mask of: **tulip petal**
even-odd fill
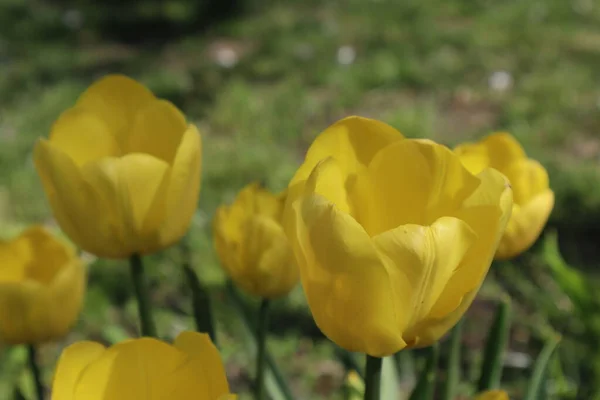
[[[239,249],[242,245],[243,236],[242,227],[245,216],[242,208],[239,204],[235,203],[230,206],[225,205],[219,206],[215,212],[215,216],[213,220],[213,238],[216,250],[222,265],[229,273],[233,275],[233,271],[237,271],[240,267],[241,263],[238,252],[231,251],[232,248]]]
[[[549,179],[548,174],[544,167],[537,161],[530,159],[521,159],[511,164],[502,171],[509,180],[514,193],[514,201],[517,205],[524,206],[536,196],[549,189]]]
[[[50,286],[47,288],[49,299],[41,308],[45,307],[47,322],[40,321],[40,325],[44,327],[53,338],[59,338],[67,334],[70,329],[74,326],[80,314],[82,308],[86,285],[86,270],[81,260],[73,254],[72,260],[63,267],[53,280]]]
[[[72,248],[58,240],[41,226],[32,226],[12,241],[0,244],[0,260],[11,263],[0,265],[14,271],[5,279],[0,279],[0,342],[16,344],[27,343],[32,344],[60,338],[65,335],[76,319],[80,311],[85,284],[84,279],[85,272],[80,260],[75,254]]]
[[[247,214],[259,214],[270,218],[276,221],[281,219],[285,197],[281,195],[274,195],[257,183],[253,183],[244,188],[239,194],[235,201],[239,202],[243,207]]]
[[[165,217],[166,192],[168,184],[169,165],[165,162],[148,154],[127,154],[121,158],[107,158],[95,163],[87,165],[83,168],[82,173],[85,180],[89,185],[97,189],[104,201],[105,213],[101,216],[111,221],[114,225],[119,227],[119,236],[124,243],[129,255],[136,253],[144,254],[155,251],[163,247],[160,242],[159,231]]]
[[[462,202],[472,193],[479,184],[479,180],[469,173],[461,164],[458,158],[447,148],[429,141],[403,140],[388,146],[377,154],[369,166],[369,174],[372,184],[372,197],[371,214],[366,223],[368,232],[373,236],[406,224],[429,225],[441,216],[448,215],[459,207]],[[397,179],[389,179],[392,172],[399,174]]]
[[[398,302],[398,313],[405,312],[408,318],[409,331],[404,334],[405,340],[415,340],[414,335],[410,330],[412,326],[426,316],[439,298],[446,285],[459,266],[464,256],[477,240],[477,235],[466,223],[456,218],[448,217],[441,217],[430,227],[414,225],[404,225],[374,237],[373,240],[384,260],[389,274],[398,278],[394,279]],[[466,293],[470,288],[464,286],[460,288]],[[404,282],[408,282],[408,288],[404,287]]]
[[[26,275],[26,268],[20,253],[13,245],[12,242],[0,242],[0,283],[17,282],[22,280]]]
[[[441,216],[449,215],[461,206],[464,200],[472,194],[480,184],[480,180],[471,174],[461,163],[459,158],[448,148],[430,141],[417,140],[419,150],[426,160],[431,172],[432,182],[429,191],[429,196],[427,206],[427,221],[434,221]]]
[[[131,399],[148,400],[167,397],[162,397],[175,389],[178,384],[181,389],[188,391],[188,396],[179,398],[183,400],[192,400],[204,388],[199,384],[194,384],[198,376],[190,376],[190,369],[186,366],[190,361],[186,354],[163,342],[149,338],[143,338],[119,343],[109,348],[83,371],[75,389],[75,398],[90,400],[127,400]]]
[[[70,157],[79,166],[99,159],[105,157],[119,156],[121,151],[117,142],[111,133],[107,124],[98,116],[92,112],[82,108],[75,107],[65,111],[53,125],[50,135],[50,142],[57,148],[61,150]]]
[[[490,390],[492,391],[487,391],[479,394],[473,399],[475,400],[509,400],[508,394],[505,391],[501,390]]]
[[[290,208],[292,204],[302,193],[303,183],[309,176],[319,162],[330,157],[334,157],[346,176],[353,174],[367,166],[378,151],[395,141],[403,139],[402,134],[391,126],[376,120],[355,116],[351,116],[338,121],[326,129],[314,140],[307,153],[304,161],[290,182],[288,188],[288,197],[285,208]],[[284,215],[290,216],[293,212],[284,211]]]
[[[335,123],[328,128],[315,139],[307,153],[305,161],[299,171],[306,178],[319,161],[329,157],[335,157],[340,166],[349,173],[354,172],[359,165],[367,166],[375,155],[383,148],[396,141],[403,139],[402,134],[394,128],[380,121],[360,117],[352,116],[343,119]]]
[[[487,136],[483,141],[479,142],[486,147],[490,161],[489,167],[491,167],[503,171],[513,162],[517,160],[526,158],[525,151],[519,143],[513,136],[506,132],[499,132]]]
[[[505,176],[493,169],[486,169],[477,176],[482,182],[474,193],[464,202],[463,208],[454,213],[455,217],[468,224],[478,237],[474,244],[465,255],[460,266],[451,277],[428,316],[414,329],[420,333],[420,346],[430,345],[451,329],[462,316],[473,300],[488,271],[500,239],[511,213],[512,205],[512,192]],[[467,287],[474,287],[470,292],[464,293]]]
[[[187,128],[186,119],[179,109],[169,102],[165,100],[157,100],[149,103],[142,109],[138,111],[130,133],[128,137],[126,149],[128,153],[146,153],[165,161],[170,164],[172,163],[182,138]]]
[[[381,356],[393,354],[405,346],[398,324],[389,321],[399,321],[394,304],[392,283],[386,269],[382,264],[374,245],[365,231],[351,216],[340,211],[336,206],[321,195],[314,194],[299,198],[294,204],[296,233],[289,235],[300,268],[301,278],[308,302],[316,322],[325,335],[339,345],[351,351],[359,351],[375,356]]]
[[[474,174],[477,174],[487,167],[491,167],[499,170],[503,172],[508,168],[511,163],[526,158],[525,151],[515,138],[507,132],[499,132],[490,135],[477,143],[465,143],[454,148],[454,152],[459,156],[462,162],[468,170]]]
[[[208,399],[216,399],[220,396],[229,393],[229,386],[226,378],[226,374],[220,354],[210,339],[209,335],[188,331],[180,333],[173,343],[175,347],[185,353],[190,357],[198,360],[199,371],[195,371],[197,380],[202,380],[204,397]]]
[[[489,166],[490,161],[486,147],[479,143],[465,143],[454,148],[453,151],[459,156],[460,160],[467,170],[476,175]]]
[[[511,213],[511,191],[505,177],[494,169],[486,169],[478,176],[482,181],[481,185],[467,201],[462,209],[455,213],[456,217],[466,222],[477,234],[479,238],[475,245],[465,257],[461,266],[446,289],[444,294],[432,312],[431,318],[439,318],[451,311],[448,307],[456,306],[464,294],[456,290],[459,284],[475,289],[479,287],[486,275],[501,234],[504,230]]]
[[[73,252],[64,244],[60,242],[41,226],[34,226],[23,232],[13,243],[13,248],[18,252],[20,261],[24,265],[27,278],[32,279],[45,284],[49,284],[55,277],[62,268],[66,267],[73,256]]]
[[[76,384],[85,368],[100,357],[106,351],[105,347],[98,343],[89,341],[81,341],[67,347],[62,353],[58,361],[53,381],[52,392],[52,400],[75,400],[74,395]]]
[[[34,343],[41,339],[42,341],[48,339],[48,332],[41,324],[46,323],[45,303],[46,299],[43,293],[43,288],[40,283],[29,281],[18,283],[0,283],[0,315],[0,320],[2,323],[0,326],[0,338],[3,343],[12,344]],[[43,304],[44,310],[40,310]]]
[[[61,270],[51,283],[44,284],[31,280],[16,282],[0,283],[0,313],[0,340],[5,343],[16,344],[36,344],[58,339],[66,335],[78,317],[82,304],[85,285],[85,271],[79,259],[75,258],[65,266]]]
[[[122,256],[127,253],[120,228],[120,221],[115,219],[110,213],[101,194],[95,188],[85,181],[75,163],[69,157],[46,140],[39,140],[34,149],[34,158],[36,169],[41,179],[45,192],[54,214],[62,230],[82,249],[96,255],[109,257]]]
[[[254,216],[246,220],[244,238],[252,238],[242,247],[241,260],[243,265],[241,270],[232,276],[237,276],[236,282],[246,290],[255,295],[267,298],[275,298],[288,293],[294,287],[298,280],[298,274],[292,252],[281,226],[274,220],[260,216]]]
[[[137,112],[148,104],[156,99],[152,93],[144,86],[132,79],[122,75],[109,75],[93,83],[80,97],[77,102],[77,106],[91,111],[97,114],[107,124],[115,138],[119,143],[122,149],[127,142],[127,137],[135,119]]]
[[[549,217],[554,205],[554,193],[549,189],[537,195],[522,207],[514,206],[513,213],[500,242],[496,255],[496,259],[509,259],[525,251],[532,246],[540,235]]]
[[[161,234],[163,243],[169,245],[180,239],[187,231],[197,207],[200,189],[202,151],[200,134],[194,125],[189,125],[181,141],[171,168],[167,192],[167,214]]]
[[[346,189],[346,180],[348,177],[342,170],[340,163],[335,159],[331,157],[323,160],[317,164],[306,182],[305,188],[305,192],[310,194],[315,193],[324,197],[336,206],[340,212],[351,213],[351,207]]]

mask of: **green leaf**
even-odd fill
[[[442,391],[442,400],[452,400],[456,397],[457,388],[460,382],[461,366],[461,344],[463,323],[463,319],[461,319],[454,328],[451,333],[449,344],[450,347],[448,364],[446,369],[447,373],[446,379]]]
[[[534,366],[532,377],[527,390],[524,400],[534,400],[545,399],[544,392],[544,382],[550,360],[560,341],[560,337],[554,337],[548,340],[543,349]]]
[[[13,399],[16,400],[27,400],[26,398],[18,387],[15,387],[14,392]]]
[[[593,309],[593,305],[594,301],[592,295],[594,292],[590,287],[589,281],[586,279],[585,275],[578,270],[568,265],[562,257],[558,244],[557,234],[555,230],[546,234],[543,243],[543,250],[544,258],[562,291],[571,299],[580,312]]]
[[[510,329],[510,300],[506,298],[499,304],[495,319],[489,332],[486,344],[485,349],[482,367],[478,384],[478,392],[499,388],[502,374],[503,364],[503,357],[508,341]]]
[[[437,367],[439,356],[439,345],[437,343],[430,347],[430,351],[424,367],[421,373],[415,388],[410,396],[409,400],[432,400],[435,392],[435,382]]]

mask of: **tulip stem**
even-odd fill
[[[41,379],[41,372],[39,366],[37,362],[37,353],[36,349],[34,345],[30,344],[28,347],[28,360],[31,371],[36,392],[38,400],[44,400],[45,396],[44,395],[44,390]]]
[[[255,400],[264,400],[264,376],[265,366],[266,344],[268,329],[269,311],[270,301],[267,299],[262,299],[259,310],[257,329],[257,344],[258,348],[257,350],[255,390]]]
[[[365,386],[364,400],[380,400],[380,385],[382,369],[382,358],[368,355],[366,357]]]
[[[156,329],[151,309],[147,283],[145,279],[143,265],[141,257],[137,254],[135,254],[130,257],[130,266],[131,274],[134,290],[138,305],[138,310],[140,319],[141,331],[141,336],[150,337],[156,337]]]

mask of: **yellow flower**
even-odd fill
[[[508,133],[501,132],[490,135],[477,143],[468,143],[458,146],[454,150],[461,160],[464,166],[473,173],[478,173],[485,168],[491,167],[503,173],[510,181],[514,195],[514,203],[511,217],[496,254],[496,259],[510,259],[525,251],[532,246],[539,236],[549,217],[554,205],[554,193],[549,187],[549,181],[547,172],[539,162],[528,158],[519,143]]]
[[[356,117],[350,117],[337,122],[318,136],[308,151],[305,161],[290,183],[284,218],[284,227],[297,259],[303,288],[316,323],[328,337],[342,347],[376,356],[390,355],[406,347],[426,346],[435,342],[455,324],[472,302],[489,268],[512,207],[512,193],[505,177],[491,168],[476,175],[469,174],[452,151],[431,141],[406,139],[395,129],[378,121]]]
[[[37,344],[61,338],[67,333],[76,320],[81,309],[85,287],[85,272],[81,261],[76,255],[73,249],[54,237],[42,227],[33,226],[11,241],[0,242],[0,341],[11,344]]]
[[[509,398],[506,392],[502,390],[491,390],[479,394],[473,399],[476,400],[509,400]]]
[[[107,349],[99,343],[88,341],[82,341],[71,345],[64,350],[59,359],[54,377],[52,392],[52,400],[122,400],[145,399],[202,400],[233,400],[237,397],[230,394],[224,368],[218,351],[207,335],[193,332],[183,332],[176,339],[173,345],[151,338],[132,339],[114,345]]]
[[[365,389],[363,380],[358,373],[354,370],[350,370],[346,375],[345,382],[345,387],[347,391],[347,398],[350,400],[358,400],[363,399]]]
[[[54,214],[62,230],[82,249],[98,256],[110,258],[125,258],[135,253],[146,254],[165,248],[177,241],[185,234],[196,208],[200,188],[201,140],[195,125],[188,125],[183,114],[170,102],[158,99],[147,89],[133,80],[119,75],[111,75],[96,82],[84,92],[73,107],[64,112],[52,127],[49,140],[39,140],[34,151],[35,164]]]
[[[286,294],[298,284],[299,276],[293,253],[281,225],[281,219],[285,198],[285,192],[275,196],[255,183],[247,186],[240,192],[232,205],[219,207],[216,212],[214,223],[214,234],[215,246],[223,267],[236,284],[253,295],[265,298],[275,298]]]

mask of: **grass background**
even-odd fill
[[[209,227],[215,207],[231,200],[243,185],[258,179],[275,191],[284,188],[313,138],[332,122],[351,113],[385,120],[409,137],[427,137],[451,146],[499,130],[509,131],[521,141],[527,152],[547,166],[557,202],[547,230],[557,232],[562,255],[591,286],[596,287],[600,233],[600,191],[598,165],[600,158],[600,6],[592,0],[561,1],[415,0],[249,1],[174,1],[112,2],[31,0],[0,0],[0,232],[8,238],[29,223],[54,224],[30,158],[35,139],[46,136],[53,121],[93,80],[107,73],[123,72],[145,83],[159,96],[173,101],[199,126],[204,140],[203,179],[199,208],[187,239],[192,246],[194,265],[203,282],[210,287],[218,317],[219,333],[232,387],[241,394],[248,388],[253,362],[242,341],[240,323],[221,294],[224,280],[212,247]],[[494,300],[507,291],[514,299],[514,322],[505,373],[506,386],[516,400],[521,397],[530,359],[535,358],[549,332],[560,331],[565,338],[548,377],[549,398],[588,398],[598,391],[596,317],[593,309],[582,313],[549,271],[556,257],[542,241],[515,262],[494,266],[478,301],[469,312],[465,340],[465,376],[474,378]],[[270,345],[295,393],[301,398],[335,398],[343,377],[343,369],[309,317],[300,289],[277,304]],[[91,260],[90,287],[82,317],[73,333],[61,343],[44,346],[42,354],[48,380],[58,350],[71,341],[86,338],[109,342],[135,335],[135,312],[125,263]],[[190,325],[190,307],[177,249],[172,249],[147,259],[163,334],[169,338]],[[5,399],[16,378],[26,385],[23,349],[3,349],[0,364],[0,397]],[[403,373],[410,387],[410,366]],[[413,352],[418,366],[420,352]]]

